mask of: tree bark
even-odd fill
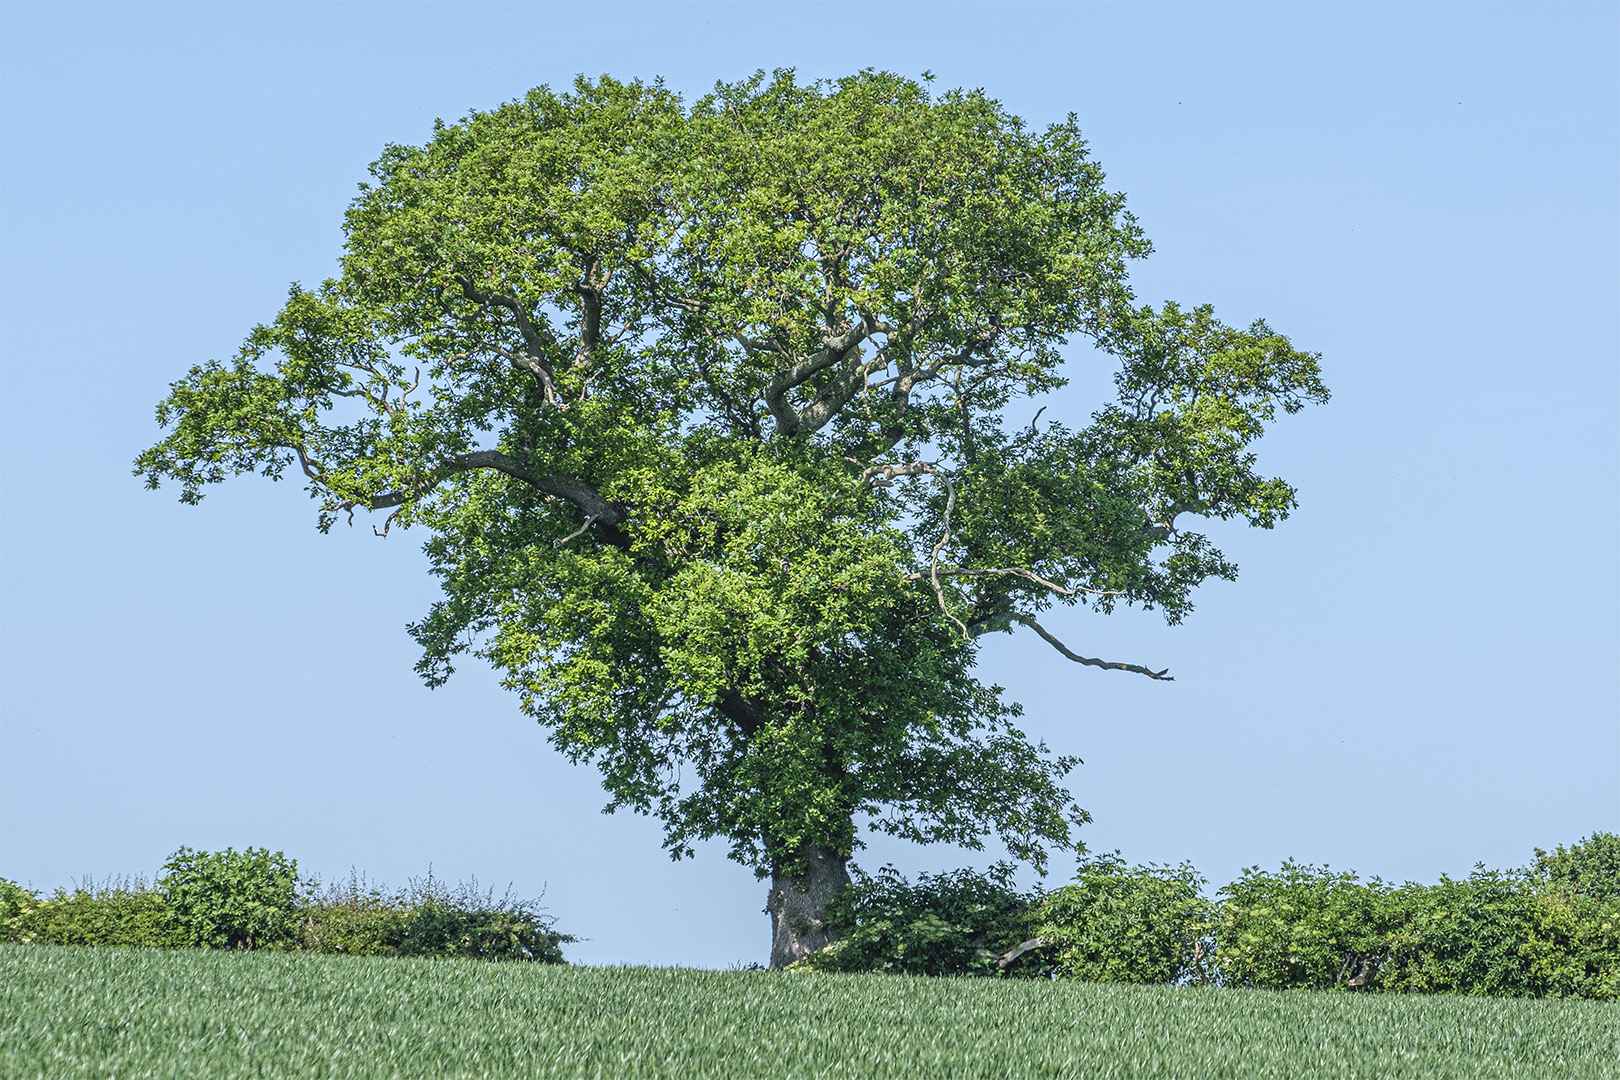
[[[789,877],[778,871],[773,873],[767,909],[771,916],[773,932],[770,970],[780,970],[807,955],[831,944],[837,938],[824,921],[827,906],[851,881],[847,868],[849,857],[826,847],[809,847],[805,853],[805,868],[802,875]]]

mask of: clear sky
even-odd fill
[[[343,208],[385,144],[425,141],[432,124],[588,73],[663,78],[689,97],[763,67],[831,77],[869,66],[985,90],[1036,125],[1076,112],[1098,158],[1157,246],[1134,276],[1143,299],[1210,303],[1232,324],[1260,317],[1321,356],[1334,401],[1286,420],[1261,446],[1262,465],[1298,484],[1302,508],[1276,531],[1214,530],[1243,575],[1205,588],[1187,625],[1167,629],[1154,614],[1054,617],[1055,629],[1077,650],[1173,670],[1174,684],[1075,667],[1027,634],[991,642],[983,671],[1025,704],[1029,732],[1084,760],[1072,788],[1095,818],[1085,842],[1136,861],[1192,861],[1216,883],[1290,856],[1399,880],[1525,863],[1533,850],[1620,826],[1620,13],[1617,5],[462,5],[4,4],[0,25],[0,876],[50,888],[88,874],[153,873],[175,847],[270,846],[329,879],[355,868],[391,884],[425,873],[541,892],[583,961],[726,966],[767,956],[765,888],[715,847],[672,865],[651,820],[603,816],[596,776],[562,762],[486,670],[469,665],[438,692],[419,684],[405,627],[435,596],[415,532],[377,540],[364,525],[322,537],[299,487],[246,478],[218,489],[197,509],[142,489],[129,463],[158,436],[152,407],[193,362],[230,355],[252,324],[275,314],[289,284],[333,273]],[[881,843],[857,858],[910,871],[982,864],[994,856]],[[1072,384],[1050,412],[1081,420],[1108,386],[1108,372],[1076,349]]]

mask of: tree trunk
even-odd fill
[[[849,858],[827,847],[810,847],[805,854],[805,871],[801,876],[789,877],[779,872],[773,873],[767,909],[772,919],[773,934],[770,969],[778,970],[832,943],[836,937],[824,923],[825,908],[850,882],[847,866]]]

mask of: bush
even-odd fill
[[[352,878],[348,886],[321,890],[316,882],[299,883],[294,862],[283,854],[257,849],[213,853],[182,848],[171,856],[158,883],[110,881],[99,888],[89,883],[47,897],[0,878],[0,941],[83,946],[263,948],[362,955],[459,956],[479,959],[563,963],[561,945],[577,939],[554,930],[554,919],[531,902],[480,892],[475,883],[451,888],[429,877],[393,894]]]
[[[1492,871],[1479,865],[1468,879],[1458,880],[1443,876],[1436,886],[1409,884],[1390,896],[1397,923],[1387,930],[1389,956],[1379,980],[1379,989],[1483,996],[1523,996],[1537,993],[1530,962],[1523,950],[1537,922],[1534,896],[1524,871]]]
[[[492,891],[480,892],[475,883],[450,889],[430,877],[424,881],[414,882],[405,890],[391,894],[352,876],[349,883],[309,897],[300,911],[300,946],[308,951],[391,956],[462,956],[488,960],[514,960],[564,964],[561,945],[578,939],[554,930],[555,918],[541,913],[536,903],[505,896],[497,901]]]
[[[1568,848],[1561,845],[1551,854],[1537,848],[1532,875],[1540,886],[1600,901],[1620,902],[1620,834],[1596,832],[1583,841]]]
[[[1537,993],[1557,997],[1581,997],[1612,1001],[1620,999],[1620,835],[1598,831],[1568,849],[1561,845],[1551,854],[1537,848],[1529,874],[1535,894],[1533,929],[1521,950],[1529,964],[1531,981]]]
[[[1400,919],[1395,906],[1390,903],[1390,890],[1376,879],[1364,884],[1353,873],[1340,873],[1289,860],[1274,875],[1252,867],[1244,870],[1239,881],[1221,888],[1215,966],[1222,984],[1270,988],[1371,988],[1388,953],[1390,936]]]
[[[1246,870],[1241,881],[1222,890],[1217,965],[1223,984],[1281,988],[1348,989],[1489,996],[1552,996],[1615,1000],[1620,993],[1620,902],[1604,901],[1566,887],[1549,885],[1532,871],[1493,871],[1480,866],[1466,879],[1441,878],[1439,884],[1390,887],[1376,880],[1362,885],[1352,876],[1286,862],[1277,875]]]
[[[1620,1000],[1620,900],[1601,900],[1577,893],[1552,890],[1536,893],[1532,906],[1533,921],[1527,941],[1518,949],[1529,965],[1530,984],[1537,996],[1578,997],[1607,1001]]]
[[[333,886],[323,891],[314,881],[308,884],[298,912],[298,932],[301,950],[313,952],[373,956],[399,955],[398,945],[404,936],[406,923],[411,915],[410,907],[403,897],[369,886],[361,878],[353,877],[347,886]]]
[[[132,882],[113,879],[98,887],[88,880],[70,892],[59,889],[49,897],[41,896],[12,882],[0,880],[0,941],[65,945],[99,945],[119,947],[171,947],[182,944],[169,918],[161,894],[138,878]]]
[[[1206,980],[1216,907],[1200,894],[1205,881],[1189,863],[1176,867],[1149,865],[1128,868],[1116,852],[1081,863],[1075,882],[1048,895],[1035,912],[1035,932],[1047,947],[1040,957],[1047,970],[1059,977],[1098,982],[1172,983]]]
[[[853,884],[831,905],[827,920],[842,936],[835,944],[806,958],[796,966],[823,971],[876,971],[928,975],[992,975],[1000,973],[997,960],[1031,935],[1029,918],[1036,899],[1018,892],[1011,882],[1012,866],[1000,863],[987,874],[964,870],[935,875],[923,874],[914,885],[888,866],[869,876],[855,868]]]
[[[211,853],[182,847],[170,857],[158,882],[168,913],[187,944],[215,948],[285,948],[292,940],[298,883],[296,863],[280,852],[249,848],[239,853],[232,849]]]
[[[1205,881],[1191,865],[1127,867],[1117,853],[1083,862],[1073,884],[1047,894],[1022,895],[1011,885],[1011,868],[926,875],[913,885],[888,867],[871,877],[860,873],[831,909],[830,921],[843,939],[799,965],[811,969],[945,975],[1003,974],[999,960],[1031,937],[1042,943],[1006,967],[1005,974],[1151,983],[1215,982],[1222,985],[1274,988],[1620,999],[1620,838],[1597,832],[1582,843],[1538,856],[1527,870],[1495,871],[1479,866],[1468,878],[1399,886],[1288,860],[1276,873],[1249,868],[1211,902],[1201,895]]]

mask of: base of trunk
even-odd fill
[[[771,970],[780,970],[809,954],[823,949],[835,940],[835,936],[825,924],[824,919],[827,906],[850,882],[847,866],[849,858],[830,848],[814,847],[806,851],[804,874],[790,878],[778,873],[773,874],[767,909],[771,916],[773,932],[770,966]]]

